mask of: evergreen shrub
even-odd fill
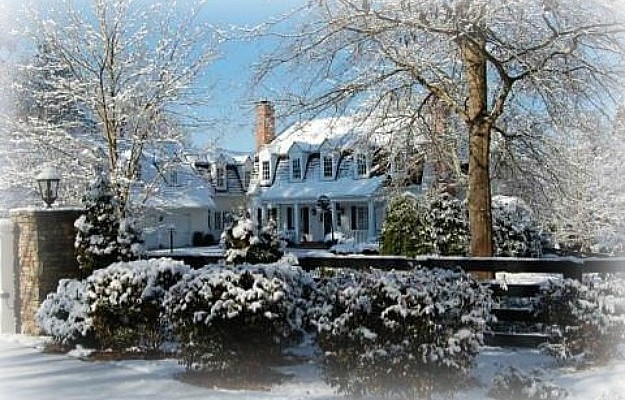
[[[130,347],[137,347],[145,351],[156,352],[169,336],[169,327],[166,320],[159,318],[163,312],[163,300],[169,288],[178,282],[191,269],[180,261],[165,258],[115,263],[104,269],[96,270],[86,279],[85,296],[94,332],[101,347],[124,351]]]
[[[36,322],[44,334],[51,336],[56,343],[71,347],[77,344],[92,346],[95,342],[92,320],[89,314],[89,307],[86,300],[86,284],[85,280],[67,279],[61,279],[55,292],[48,294],[36,313]]]
[[[625,280],[611,276],[604,277],[585,275],[582,283],[573,279],[549,280],[542,285],[537,307],[537,316],[549,329],[551,335],[550,342],[542,348],[563,364],[572,364],[579,367],[606,362],[618,354],[619,346],[625,338]]]
[[[462,271],[416,269],[410,272],[384,272],[376,270],[369,272],[343,271],[332,277],[320,279],[316,292],[321,294],[314,302],[310,309],[311,324],[317,328],[319,345],[324,355],[322,364],[324,379],[339,392],[351,396],[373,395],[378,396],[396,396],[404,398],[426,398],[436,391],[452,391],[466,378],[483,340],[483,332],[490,317],[491,298],[489,290]]]
[[[139,231],[136,227],[132,218],[128,217],[122,217],[117,198],[107,176],[102,173],[97,175],[94,181],[90,183],[82,200],[86,211],[73,223],[77,230],[74,246],[78,263],[85,276],[97,269],[106,267],[114,262],[135,260],[140,256],[143,250]]]
[[[528,205],[521,198],[506,196],[493,196],[492,203],[493,237],[495,244],[495,256],[510,257],[540,257],[542,254],[542,230]]]
[[[544,371],[538,369],[532,370],[528,375],[514,367],[510,366],[502,371],[497,373],[493,379],[493,386],[488,393],[489,397],[502,400],[551,400],[565,398],[570,394],[564,389],[557,386],[543,378]]]
[[[283,256],[282,244],[278,236],[277,226],[274,220],[269,220],[266,226],[262,227],[258,233],[256,231],[256,224],[247,216],[243,216],[234,220],[234,222],[224,230],[221,240],[222,245],[225,249],[224,256],[228,264],[266,264],[278,261]]]
[[[411,257],[419,255],[445,255],[464,256],[468,254],[470,236],[466,203],[445,192],[433,191],[419,197],[409,194],[399,196],[391,200],[382,229],[382,249],[382,254],[403,255]],[[494,196],[492,203],[492,211],[494,255],[505,257],[540,257],[542,253],[542,231],[530,208],[520,198],[504,196]]]
[[[301,269],[285,265],[242,265],[225,269],[220,266],[210,266],[193,271],[170,289],[164,303],[174,331],[181,343],[181,358],[187,369],[246,376],[256,370],[265,368],[280,355],[285,346],[295,343],[301,336],[305,317],[304,288],[311,284]]]
[[[410,257],[429,254],[446,255],[466,255],[468,248],[468,226],[465,208],[462,201],[445,192],[431,192],[419,197],[406,193],[391,200],[382,229],[382,244],[381,253],[386,254],[404,255]]]

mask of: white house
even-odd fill
[[[381,167],[379,158],[380,150],[387,148],[391,137],[390,132],[378,132],[371,136],[363,126],[355,126],[353,119],[348,117],[319,119],[293,125],[279,135],[275,135],[272,104],[264,101],[257,104],[257,150],[254,162],[254,172],[248,192],[249,206],[257,221],[264,223],[271,218],[277,222],[280,231],[293,243],[328,241],[334,231],[337,237],[353,238],[356,243],[376,240],[381,229],[387,200],[391,169]],[[321,195],[328,200],[327,211],[323,211],[319,203]]]
[[[220,149],[211,149],[203,152],[201,156],[194,162],[195,169],[201,173],[212,189],[212,200],[215,206],[210,212],[209,230],[214,238],[218,240],[223,229],[233,220],[234,214],[239,214],[245,212],[247,208],[247,200],[246,193],[250,185],[254,165],[252,155],[248,154]]]
[[[212,216],[216,207],[213,200],[214,192],[210,184],[195,167],[197,157],[186,153],[181,148],[177,148],[165,159],[149,154],[144,154],[141,170],[142,189],[134,191],[132,200],[134,205],[143,209],[142,225],[144,242],[147,249],[154,249],[174,247],[187,247],[207,243],[208,235],[212,234]]]

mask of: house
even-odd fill
[[[351,238],[357,243],[376,241],[381,229],[393,174],[399,173],[405,163],[398,163],[395,155],[383,154],[389,149],[393,135],[392,129],[376,129],[373,134],[364,126],[357,124],[349,117],[319,119],[295,124],[276,137],[273,105],[266,100],[256,104],[256,153],[254,157],[254,172],[247,192],[249,210],[259,223],[264,223],[270,219],[275,220],[281,233],[292,243],[321,242],[339,238]],[[419,190],[423,167],[410,184]]]
[[[206,181],[210,184],[212,191],[212,200],[215,207],[209,211],[210,215],[209,230],[214,238],[218,240],[225,227],[233,221],[234,216],[245,212],[247,208],[247,199],[246,194],[250,185],[254,168],[252,154],[237,152],[216,148],[204,151],[200,157],[194,162],[195,169],[200,172]]]
[[[134,206],[142,209],[143,213],[142,223],[143,237],[146,249],[158,249],[174,247],[186,247],[213,242],[212,217],[216,208],[213,189],[195,165],[198,156],[190,154],[177,145],[172,144],[167,151],[171,153],[164,157],[144,153],[141,168],[141,187],[134,190],[132,199]]]

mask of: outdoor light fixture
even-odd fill
[[[40,194],[42,199],[46,204],[49,209],[58,196],[58,190],[60,178],[56,170],[53,167],[49,166],[43,169],[36,177]]]

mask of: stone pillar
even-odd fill
[[[15,271],[16,303],[15,312],[18,332],[29,334],[36,334],[41,333],[35,321],[35,315],[41,303],[46,298],[47,294],[55,291],[60,279],[69,278],[78,278],[80,274],[79,268],[74,253],[74,242],[76,233],[74,222],[80,215],[82,211],[78,209],[26,209],[11,211],[11,219],[16,225],[15,239],[16,243]]]

